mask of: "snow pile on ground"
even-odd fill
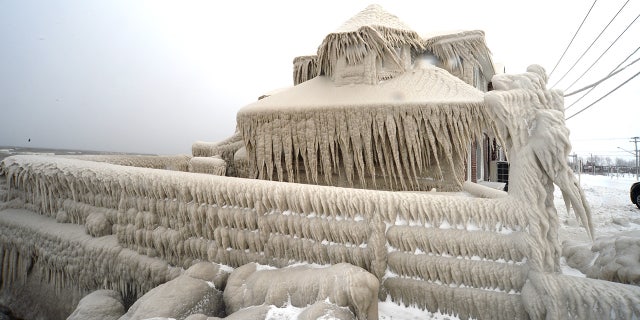
[[[592,221],[596,229],[595,238],[600,238],[604,236],[617,235],[622,232],[640,230],[640,210],[631,203],[629,193],[631,185],[636,181],[635,176],[625,175],[595,176],[582,174],[578,177],[592,211]],[[557,188],[554,193],[555,204],[561,224],[559,235],[561,242],[570,239],[584,242],[588,242],[588,237],[581,226],[577,222],[573,213],[567,213],[561,194]]]
[[[571,214],[567,214],[566,209],[561,205],[562,199],[556,194],[555,200],[561,224],[559,235],[563,245],[563,254],[566,264],[565,273],[610,281],[632,284],[640,284],[640,210],[630,202],[629,191],[632,184],[636,181],[634,176],[613,175],[605,176],[581,175],[580,180],[593,212],[593,222],[596,228],[596,239],[592,244]]]

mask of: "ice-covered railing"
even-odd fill
[[[60,156],[62,157],[73,158],[90,161],[103,162],[120,165],[129,166],[148,168],[181,171],[188,171],[188,166],[191,157],[186,155],[166,155],[162,156],[150,155],[72,155],[70,156]]]
[[[531,224],[542,224],[533,207],[510,196],[497,199],[479,199],[466,197],[351,189],[262,181],[120,166],[68,159],[27,156],[19,156],[6,159],[2,167],[8,183],[7,204],[27,207],[63,221],[84,222],[86,230],[97,237],[112,231],[120,245],[143,254],[164,259],[174,265],[187,266],[200,259],[237,266],[252,262],[282,266],[298,262],[329,264],[348,262],[365,268],[382,280],[381,298],[388,294],[394,301],[466,317],[498,319],[526,318],[528,314],[557,314],[563,304],[579,305],[570,288],[561,285],[575,283],[543,272],[548,262],[544,252],[553,252],[553,248]],[[638,289],[607,284],[601,288],[618,291],[623,298],[599,303],[599,308],[613,310],[618,315]],[[555,297],[553,303],[534,295],[550,293]],[[526,300],[523,296],[525,283],[530,283]],[[530,304],[531,294],[540,299]],[[531,279],[531,273],[543,275]]]
[[[380,279],[386,292],[395,300],[434,310],[480,317],[481,304],[508,305],[491,311],[495,318],[512,318],[512,313],[522,309],[519,293],[526,277],[527,259],[534,259],[532,240],[526,231],[529,221],[526,211],[514,206],[509,198],[493,199],[349,189],[242,179],[118,166],[68,159],[20,156],[7,159],[3,166],[9,185],[8,198],[19,197],[43,214],[53,217],[67,216],[68,220],[85,224],[87,230],[103,230],[109,225],[121,245],[137,252],[164,259],[175,265],[188,266],[195,260],[215,261],[236,267],[252,261],[281,267],[296,262],[327,264],[347,262],[367,269]],[[461,309],[450,299],[451,295],[471,301]],[[433,299],[423,296],[428,289]],[[481,297],[476,303],[471,297]]]
[[[239,176],[235,167],[236,163],[234,156],[238,150],[244,147],[241,135],[237,132],[229,138],[214,143],[212,142],[197,141],[192,144],[192,154],[195,158],[202,157],[207,157],[218,156],[226,162],[227,168],[226,174],[230,176]]]
[[[25,294],[30,288],[37,287],[36,292],[42,296],[68,294],[69,304],[54,307],[46,305],[57,300],[42,301],[38,306],[51,309],[50,318],[64,318],[71,312],[80,298],[95,290],[103,288],[120,291],[126,302],[131,303],[140,296],[155,287],[177,276],[181,271],[171,267],[163,260],[140,255],[119,245],[116,236],[111,235],[97,238],[87,235],[82,227],[74,224],[56,224],[55,220],[27,211],[20,211],[5,211],[0,214],[0,290],[3,294],[4,303],[23,305],[27,308],[33,308],[31,304],[24,305]]]

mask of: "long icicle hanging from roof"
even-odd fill
[[[424,178],[430,179],[428,185],[442,190],[459,190],[464,178],[463,170],[469,142],[480,135],[485,121],[480,110],[483,106],[472,104],[465,106],[443,104],[435,106],[396,107],[392,108],[378,107],[325,111],[321,110],[301,112],[293,114],[263,113],[259,117],[238,115],[238,125],[243,134],[254,177],[262,179],[295,182],[318,183],[334,185],[369,187],[396,190],[422,190],[426,188]],[[447,181],[456,181],[451,185],[443,183],[445,176]],[[333,179],[346,180],[341,183]],[[386,187],[376,185],[382,182]]]

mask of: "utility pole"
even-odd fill
[[[578,158],[576,153],[575,153],[571,155],[570,155],[573,159],[573,164],[575,171],[578,175],[578,179],[579,185],[581,185],[581,181],[580,183],[581,177],[581,173],[582,163],[581,165],[582,160],[581,159],[579,163],[578,160]]]
[[[578,179],[579,185],[581,185],[581,174],[583,167],[583,161],[581,158],[579,161]]]
[[[639,178],[639,160],[638,145],[638,141],[640,138],[640,137],[635,136],[637,137],[632,137],[633,140],[629,142],[634,142],[635,146],[635,154],[636,166],[635,164],[636,170],[636,179],[638,182]]]

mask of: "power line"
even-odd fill
[[[568,90],[578,81],[599,61],[611,48],[622,36],[640,16],[640,13],[627,27],[609,46],[592,64],[588,67],[586,71],[581,74],[580,77],[570,84],[565,90]]]
[[[640,49],[640,47],[638,47],[612,70],[609,74],[607,78],[612,75],[615,71]],[[586,93],[581,96],[570,105],[564,109],[567,110],[580,101],[587,95],[595,89],[595,88],[600,83],[596,84],[592,87]],[[570,94],[564,96],[569,96],[575,93],[579,93],[577,91]]]
[[[634,157],[633,155],[629,155],[621,153],[619,154],[613,154],[601,153],[590,151],[588,152],[579,152],[576,154],[585,154],[589,153],[589,154],[593,153],[594,156],[599,157],[612,157],[621,158],[630,157]]]
[[[614,16],[612,17],[608,23],[602,30],[589,46],[587,48],[577,60],[565,73],[552,87],[553,88],[566,77],[581,60],[597,41],[611,24],[616,18],[622,10],[628,3],[631,0],[627,0]]]
[[[573,141],[606,141],[621,140],[625,140],[629,138],[594,138],[592,139],[570,139]]]
[[[625,81],[621,84],[600,98],[584,108],[572,115],[566,118],[565,120],[568,120],[584,111],[603,99],[627,83],[640,74],[640,72],[638,72],[630,78]]]
[[[579,32],[596,3],[597,1],[598,0],[594,0],[594,1],[578,28],[575,32],[571,40],[567,46],[559,59],[551,72],[550,72],[548,77],[550,78],[565,55],[571,45]]]
[[[567,97],[578,93],[588,89],[593,88],[603,82],[621,72],[638,61],[640,60],[640,58],[638,58],[630,63],[624,67],[611,73],[604,78],[596,82],[577,90],[570,93],[564,95],[564,97]],[[640,47],[636,50],[640,49]],[[567,106],[567,108],[565,110],[569,108]]]

